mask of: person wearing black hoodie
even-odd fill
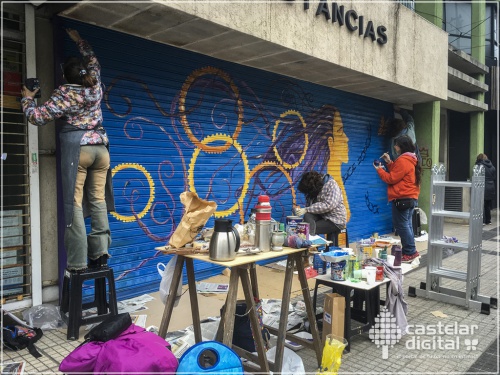
[[[491,214],[492,204],[496,194],[496,169],[488,158],[486,154],[480,153],[477,157],[475,165],[483,165],[485,169],[485,183],[484,200],[484,204],[483,225],[491,224]]]

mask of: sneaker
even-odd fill
[[[420,256],[418,252],[417,251],[413,254],[409,255],[402,255],[402,262],[405,263],[410,263],[416,258]]]

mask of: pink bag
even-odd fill
[[[175,374],[178,366],[178,361],[172,352],[167,348],[169,344],[162,338],[151,332],[147,332],[144,328],[132,325],[116,338],[105,342],[93,341],[80,346],[71,352],[60,364],[59,371],[69,374],[82,373],[106,374],[111,373],[123,374],[133,372],[137,374],[154,372],[165,374]]]

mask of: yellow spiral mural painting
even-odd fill
[[[290,164],[282,160],[281,156],[280,156],[276,146],[273,146],[274,153],[279,163],[280,163],[287,169],[291,169],[295,168],[301,164],[305,157],[307,152],[308,146],[308,137],[307,133],[304,133],[304,146],[303,151],[299,159],[296,163]],[[289,115],[296,115],[299,119],[302,124],[303,128],[308,127],[304,119],[301,114],[297,111],[293,110],[288,110],[280,115],[280,119],[276,121],[274,126],[272,139],[273,145],[276,140],[276,136],[279,125],[283,118]]]
[[[126,169],[134,169],[139,171],[143,173],[148,183],[149,187],[149,198],[147,203],[141,212],[136,216],[140,219],[143,218],[150,209],[154,200],[155,192],[155,188],[153,179],[149,172],[142,166],[138,164],[132,163],[123,163],[116,166],[112,169],[112,177],[114,177],[117,173]],[[137,220],[135,215],[122,215],[116,212],[110,212],[118,220],[125,222],[133,222]]]
[[[185,131],[188,137],[195,146],[206,152],[222,152],[230,148],[232,143],[228,142],[221,146],[211,146],[199,141],[199,139],[193,134],[188,121],[186,112],[186,97],[190,88],[197,79],[205,75],[215,75],[228,83],[234,95],[237,107],[238,118],[235,130],[231,138],[235,141],[237,139],[242,127],[244,110],[238,87],[236,85],[227,73],[220,69],[213,67],[205,67],[192,72],[184,83],[181,90],[179,100],[179,104],[180,120]]]
[[[221,134],[215,134],[207,137],[201,141],[202,146],[215,141],[225,141],[231,145],[233,145],[240,155],[244,166],[244,176],[245,176],[242,190],[237,202],[233,206],[226,210],[216,211],[214,215],[217,218],[228,216],[234,213],[239,207],[243,207],[243,201],[248,190],[249,172],[248,160],[240,144],[229,136]],[[194,151],[192,156],[188,173],[188,179],[190,191],[196,192],[194,173],[194,169],[198,155],[199,156],[201,149],[197,147]],[[222,153],[222,151],[218,151],[217,153]]]

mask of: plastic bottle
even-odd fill
[[[246,225],[247,225],[247,231],[249,239],[249,242],[253,245],[255,245],[255,239],[256,221],[255,219],[256,215],[256,210],[252,208],[251,213],[249,219]]]
[[[386,245],[382,251],[380,251],[379,255],[380,259],[387,260],[387,247]]]
[[[395,258],[394,261],[394,266],[397,267],[401,266],[402,260],[402,251],[401,247],[398,246],[395,250],[394,248],[394,254]]]

